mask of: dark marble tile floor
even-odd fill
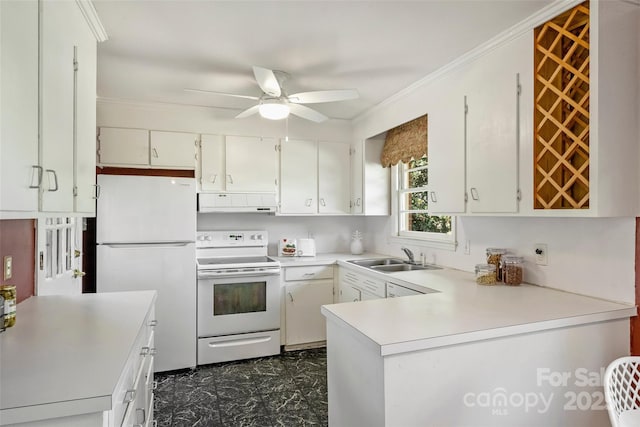
[[[231,427],[328,426],[327,404],[326,349],[317,349],[285,352],[278,356],[201,366],[193,370],[155,374],[158,385],[155,395],[154,415],[159,427],[215,427],[220,426]]]

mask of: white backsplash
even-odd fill
[[[413,250],[418,260],[420,253],[425,253],[428,262],[472,272],[476,263],[486,262],[485,249],[489,247],[501,247],[525,258],[525,281],[531,283],[577,293],[633,304],[635,296],[635,218],[574,218],[458,217],[457,234],[458,247],[456,251],[437,250],[416,245],[405,245],[389,242],[390,219],[386,217],[371,217],[366,219],[366,234],[370,237],[368,250],[398,256],[402,254],[400,247],[406,246]],[[548,266],[534,264],[534,247],[535,243],[545,243],[548,247]],[[470,240],[470,255],[464,254],[465,240]]]
[[[294,239],[310,237],[316,239],[316,253],[349,252],[352,233],[357,230],[364,232],[365,222],[363,217],[337,216],[298,217],[251,213],[200,213],[197,218],[197,224],[198,230],[252,229],[266,229],[269,234],[269,254],[273,256],[277,255],[277,244],[280,238],[289,238]],[[365,232],[363,238],[365,250],[368,250],[368,236]]]

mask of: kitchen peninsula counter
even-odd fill
[[[70,296],[34,296],[19,304],[17,310],[16,325],[0,334],[0,425],[10,425],[14,423],[28,423],[55,418],[49,425],[101,425],[104,413],[112,410],[116,404],[117,387],[140,332],[145,326],[145,321],[152,309],[156,296],[155,291],[140,291],[74,295]]]
[[[472,273],[445,268],[441,270],[421,270],[389,274],[375,273],[380,278],[407,283],[437,292],[407,297],[327,305],[321,307],[327,321],[327,340],[330,425],[342,426],[359,424],[373,426],[537,426],[541,425],[594,426],[607,425],[607,414],[603,404],[597,404],[602,394],[601,382],[595,379],[587,384],[578,381],[578,372],[599,378],[604,367],[615,358],[629,354],[629,318],[636,315],[636,307],[532,285],[508,286],[478,286]],[[340,267],[364,273],[367,269],[338,260]],[[532,397],[539,399],[528,408],[519,400]],[[565,378],[563,382],[553,382],[551,378]]]

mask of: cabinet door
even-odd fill
[[[329,142],[320,142],[318,145],[318,212],[324,214],[350,214],[349,202],[350,198],[350,158],[349,154],[350,148],[348,144]]]
[[[286,306],[285,310],[286,326],[286,345],[292,345],[326,340],[326,321],[320,310],[321,305],[333,303],[333,280],[316,280],[312,281],[304,281],[286,285]]]
[[[100,165],[148,167],[149,163],[149,131],[141,129],[107,128],[104,127],[99,129],[99,147],[98,156]]]
[[[429,195],[428,208],[430,213],[465,213],[465,136],[464,132],[465,120],[465,111],[464,96],[459,87],[459,76],[455,72],[433,83],[432,94],[428,111],[428,181]]]
[[[206,135],[202,134],[200,145],[201,150],[200,155],[200,168],[199,175],[200,189],[204,191],[224,191],[225,170],[224,139],[221,135]]]
[[[467,127],[467,184],[469,211],[482,213],[493,212],[518,212],[518,142],[519,122],[518,111],[519,105],[518,74],[529,62],[523,57],[531,56],[532,42],[529,35],[525,35],[486,55],[470,65],[466,87],[468,88],[467,99],[468,110],[466,119]]]
[[[364,205],[363,200],[363,167],[364,163],[363,158],[363,141],[352,143],[350,152],[351,166],[351,214],[362,214]]]
[[[339,291],[339,303],[346,302],[356,302],[361,300],[361,291],[357,288],[350,285],[346,285],[344,286],[340,286]]]
[[[288,214],[310,214],[317,213],[318,206],[317,195],[317,143],[313,141],[295,140],[281,141],[280,160],[281,164],[280,173],[280,212]]]
[[[198,135],[189,133],[153,131],[150,131],[150,163],[152,167],[176,169],[195,169],[196,162],[195,157]]]
[[[41,2],[40,27],[40,141],[41,165],[44,169],[41,210],[52,212],[73,212],[73,191],[74,87],[74,44],[75,40],[74,25],[68,23],[84,18],[75,2]]]
[[[84,213],[86,217],[95,215],[96,179],[96,80],[97,42],[88,25],[83,20],[77,22],[76,35],[76,58],[77,62],[76,87],[76,134],[74,150],[75,154],[74,159],[74,211]]]
[[[257,192],[276,192],[277,168],[277,161],[276,140],[272,138],[249,137],[227,136],[225,144],[226,156],[226,191]]]
[[[0,1],[0,173],[0,211],[27,211],[36,212],[38,208],[38,86],[38,2],[34,0],[16,1],[4,1]]]

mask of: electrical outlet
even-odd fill
[[[547,265],[548,263],[548,255],[547,244],[543,244],[539,243],[534,245],[534,250],[535,262],[539,265]]]
[[[470,255],[470,240],[466,240],[465,243],[464,250],[464,254],[466,255]]]
[[[8,280],[12,278],[12,257],[10,256],[5,256],[4,259],[4,281]]]

